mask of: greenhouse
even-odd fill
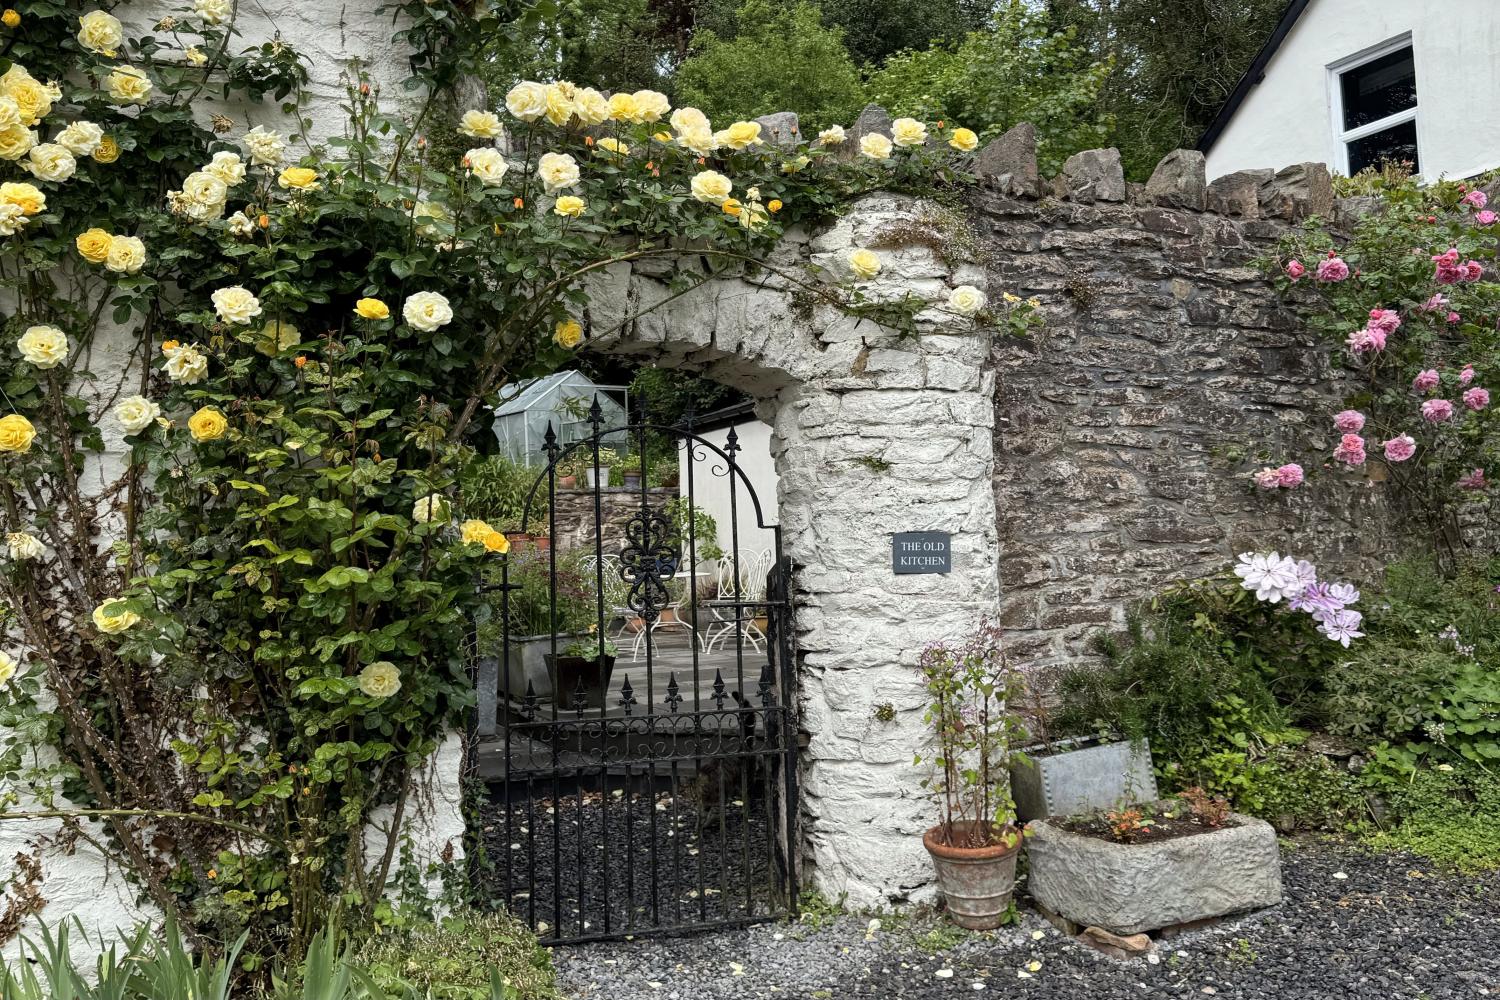
[[[593,400],[598,399],[602,415],[602,429],[609,430],[625,428],[627,420],[628,394],[625,386],[597,384],[578,370],[565,370],[521,384],[495,410],[494,430],[502,453],[512,460],[534,466],[545,465],[544,442],[548,426],[552,426],[563,446],[590,435],[589,410]]]

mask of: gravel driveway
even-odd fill
[[[982,935],[960,933],[935,917],[885,917],[873,932],[866,917],[844,916],[804,924],[774,924],[687,938],[606,943],[554,951],[563,995],[584,1000],[701,1000],[763,998],[946,998],[983,993],[1054,1000],[1108,1000],[1145,997],[1298,998],[1317,1000],[1438,1000],[1500,996],[1500,877],[1470,878],[1438,874],[1424,860],[1404,855],[1373,855],[1342,846],[1306,845],[1282,851],[1286,900],[1275,909],[1161,942],[1152,958],[1118,963],[1068,939],[1028,910],[1020,926]]]

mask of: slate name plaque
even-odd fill
[[[945,574],[951,572],[951,534],[947,532],[921,531],[897,533],[893,535],[892,552],[892,571],[897,575],[934,573]]]

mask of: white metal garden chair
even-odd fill
[[[766,579],[772,559],[769,549],[752,554],[741,553],[738,573],[733,555],[726,554],[718,560],[716,577],[717,597],[707,605],[713,620],[705,631],[704,652],[711,653],[737,635],[758,654],[767,638],[755,622],[759,610],[752,605],[765,599]]]

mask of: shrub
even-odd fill
[[[1441,765],[1415,772],[1409,781],[1389,795],[1389,805],[1399,821],[1392,827],[1369,838],[1371,845],[1383,850],[1404,849],[1430,858],[1439,864],[1467,872],[1500,869],[1500,784],[1492,771],[1475,766]]]
[[[440,1000],[491,1000],[491,970],[497,971],[509,989],[506,1000],[544,1000],[558,996],[549,952],[539,946],[534,935],[517,919],[505,913],[485,914],[467,910],[434,923],[424,923],[383,933],[368,940],[356,953],[357,965],[365,969],[372,982],[387,993]]]

